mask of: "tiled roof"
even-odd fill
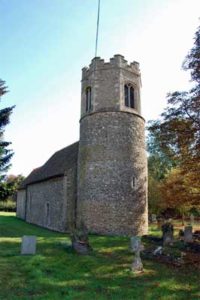
[[[79,143],[77,142],[73,144],[58,151],[50,157],[50,159],[42,166],[40,168],[34,169],[22,183],[20,187],[20,189],[24,189],[27,185],[45,180],[47,179],[64,175],[65,172],[76,164],[77,164],[78,153],[78,149]]]

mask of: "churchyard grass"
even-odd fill
[[[80,256],[73,252],[68,245],[70,242],[69,237],[65,234],[52,232],[33,225],[28,224],[21,220],[17,219],[13,213],[1,213],[0,214],[0,299],[4,300],[8,299],[12,300],[45,299],[57,300],[61,299],[68,300],[93,300],[114,299],[125,300],[131,299],[142,300],[151,300],[161,299],[165,300],[186,299],[200,299],[200,271],[192,267],[182,268],[177,268],[148,260],[143,260],[144,266],[144,272],[138,275],[134,274],[130,271],[130,267],[133,257],[129,249],[129,242],[128,238],[120,237],[109,237],[93,235],[90,236],[90,241],[94,251],[89,256]],[[21,237],[24,235],[37,235],[37,255],[20,256]],[[150,228],[152,234],[158,235],[159,233],[155,225]]]

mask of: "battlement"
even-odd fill
[[[135,61],[131,62],[130,64],[125,60],[124,56],[120,55],[121,54],[117,54],[113,56],[115,57],[110,58],[110,60],[109,62],[105,62],[104,59],[99,58],[101,57],[97,57],[93,58],[89,67],[84,67],[82,70],[82,77],[88,76],[88,75],[97,70],[107,69],[114,68],[121,68],[131,72],[133,72],[139,75],[140,75],[139,63]]]

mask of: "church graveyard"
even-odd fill
[[[1,242],[0,253],[0,263],[1,267],[0,278],[1,284],[0,299],[14,299],[18,300],[31,298],[38,299],[117,299],[148,299],[177,299],[184,300],[200,298],[199,278],[200,270],[198,266],[199,253],[196,249],[180,250],[186,253],[183,257],[185,264],[176,264],[172,262],[159,260],[163,253],[167,257],[177,255],[180,244],[184,246],[184,241],[181,242],[178,236],[178,228],[174,226],[174,243],[163,247],[162,240],[162,235],[156,224],[150,225],[150,236],[152,240],[147,236],[142,238],[141,242],[136,238],[131,239],[134,252],[144,244],[144,250],[140,251],[143,267],[142,272],[132,272],[131,267],[135,256],[130,247],[130,239],[126,237],[88,235],[93,251],[88,255],[78,255],[70,246],[70,236],[63,233],[58,233],[28,224],[10,214],[0,213]],[[35,255],[20,255],[21,237],[24,235],[37,237],[37,251]],[[153,252],[157,249],[153,258],[144,256],[144,251],[151,248]],[[194,231],[200,230],[200,226],[196,226]],[[200,237],[192,235],[196,241]]]

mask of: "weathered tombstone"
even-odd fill
[[[24,255],[32,255],[36,253],[36,236],[23,236],[22,239],[21,250],[21,254]]]
[[[187,243],[193,242],[193,241],[192,226],[187,226],[186,228],[185,226],[184,233],[184,242]]]
[[[76,253],[85,255],[89,254],[90,251],[91,253],[92,248],[89,243],[89,239],[87,230],[83,223],[80,227],[79,229],[74,229],[71,235],[72,248],[74,249]]]
[[[144,247],[141,242],[141,237],[137,236],[133,236],[135,237],[131,237],[131,249],[135,254],[134,260],[131,266],[132,271],[136,273],[138,272],[142,272],[143,270],[143,265],[141,260],[140,253],[143,249],[144,251]]]
[[[173,226],[170,221],[165,222],[162,226],[162,231],[163,237],[162,235],[163,241],[163,245],[169,245],[173,243],[173,236],[174,230]]]
[[[157,218],[156,214],[153,214],[151,215],[152,223],[157,223]]]
[[[190,223],[192,227],[194,224],[194,215],[192,213],[190,216]]]

